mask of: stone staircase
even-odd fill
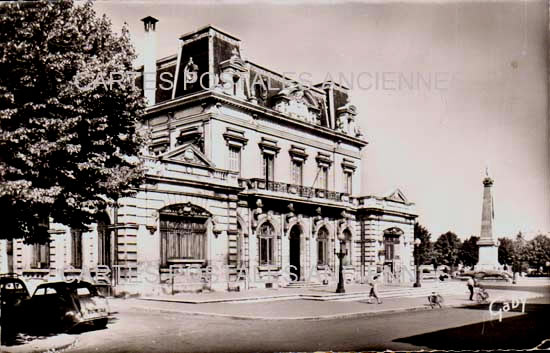
[[[384,287],[378,291],[380,298],[398,298],[396,297],[408,298],[427,297],[434,292],[440,294],[444,297],[451,294],[456,295],[467,294],[467,289],[464,283],[446,283],[431,285],[423,285],[419,288],[409,287]],[[357,293],[350,293],[316,296],[317,295],[302,296],[303,299],[322,301],[337,301],[342,302],[367,300],[369,297],[370,291],[367,286],[364,292]]]
[[[283,288],[315,288],[324,287],[326,286],[320,283],[311,282],[301,281],[293,281],[289,283]]]

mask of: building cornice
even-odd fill
[[[358,147],[362,148],[366,146],[368,142],[318,125],[314,125],[294,119],[272,109],[261,107],[252,103],[248,102],[216,92],[209,90],[170,100],[153,106],[146,109],[142,118],[164,113],[164,112],[189,105],[199,103],[205,100],[211,100],[221,102],[250,112],[253,114],[261,114],[265,116],[277,119],[293,125],[331,137],[334,141],[345,141]]]

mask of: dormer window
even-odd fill
[[[274,109],[284,114],[286,114],[294,118],[314,124],[318,124],[320,120],[320,115],[321,109],[318,100],[310,91],[305,89],[299,85],[294,86],[282,89],[274,98]]]
[[[221,77],[222,82],[221,87],[224,93],[233,95],[233,96],[241,98],[246,98],[244,91],[244,74],[247,70],[245,63],[241,58],[237,48],[233,48],[231,58],[220,63]]]

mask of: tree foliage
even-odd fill
[[[417,246],[415,246],[414,250],[414,254],[415,262],[417,258],[419,264],[431,264],[432,256],[431,257],[432,249],[432,244],[430,240],[431,234],[427,229],[418,223],[415,223],[414,228],[414,239],[420,239],[421,243]]]
[[[530,240],[525,248],[524,253],[524,260],[528,262],[529,267],[533,268],[538,269],[546,266],[546,262],[550,262],[550,238],[544,235],[537,235],[534,239]]]
[[[449,231],[439,236],[433,246],[433,261],[436,266],[441,265],[446,265],[452,267],[458,265],[459,259],[459,250],[461,246],[461,241],[455,233]]]
[[[104,15],[101,19],[93,12],[91,1],[77,6],[71,1],[10,2],[0,5],[0,144],[0,207],[2,211],[3,238],[25,237],[28,242],[42,242],[47,240],[48,219],[79,229],[93,222],[98,212],[121,197],[130,195],[141,182],[144,173],[137,157],[142,141],[136,130],[136,123],[145,105],[138,89],[131,84],[103,85],[82,89],[84,85],[98,79],[107,82],[112,72],[131,72],[135,54],[125,27],[119,35],[112,31],[110,22]]]
[[[546,263],[550,261],[550,238],[541,234],[537,235],[534,239],[527,241],[523,238],[522,234],[519,232],[514,240],[507,238],[499,238],[499,262],[502,264],[511,265],[514,272],[527,271],[528,268],[540,269],[540,267],[547,268]]]
[[[508,238],[499,238],[498,258],[498,262],[503,265],[511,266],[514,262],[515,246],[514,241]]]
[[[477,243],[480,237],[472,236],[463,242],[459,250],[458,255],[458,259],[463,265],[468,266],[474,266],[478,263],[479,255],[479,251]]]

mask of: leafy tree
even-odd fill
[[[433,250],[434,262],[437,265],[446,265],[452,268],[458,264],[458,258],[459,250],[461,246],[461,242],[457,235],[450,231],[440,235],[440,237],[436,241],[433,246]]]
[[[461,246],[458,253],[458,260],[466,266],[473,266],[478,263],[479,253],[479,248],[477,244],[479,237],[471,236],[469,239],[464,241]]]
[[[421,243],[417,246],[415,246],[414,251],[414,258],[418,260],[419,264],[430,264],[431,262],[432,244],[430,240],[431,234],[427,229],[418,223],[415,223],[414,228],[414,239],[420,239]]]
[[[528,242],[525,251],[525,259],[528,263],[531,268],[539,269],[541,267],[545,267],[547,261],[550,261],[550,238],[542,234],[537,236]]]
[[[130,43],[128,29],[124,27],[121,34],[112,32],[110,21],[105,17],[97,17],[90,2],[76,5],[70,0],[57,1],[15,2],[4,3],[0,8],[0,142],[0,202],[2,229],[0,238],[25,238],[27,242],[45,242],[49,238],[47,231],[49,219],[78,229],[93,222],[98,212],[121,197],[129,195],[142,183],[143,171],[137,155],[143,140],[135,129],[144,106],[144,100],[133,83],[106,85],[113,72],[131,72],[135,53]],[[93,86],[93,82],[104,83]]]
[[[508,238],[499,238],[498,258],[498,262],[503,265],[512,266],[514,262],[515,248],[514,241]]]

